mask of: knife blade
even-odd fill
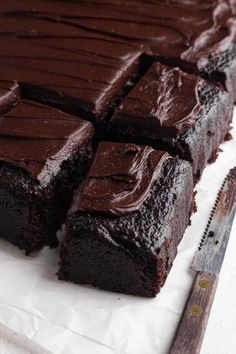
[[[170,354],[198,354],[200,351],[205,331],[215,294],[218,282],[220,272],[223,262],[236,210],[236,166],[229,171],[223,182],[216,199],[198,249],[195,254],[191,264],[191,268],[195,273],[194,282],[177,330],[170,350]]]

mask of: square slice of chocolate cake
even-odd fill
[[[0,236],[16,245],[27,253],[38,250],[45,245],[53,246],[56,242],[56,232],[61,225],[64,219],[71,200],[72,191],[75,183],[83,176],[91,159],[92,152],[91,147],[91,141],[93,134],[93,128],[91,123],[49,107],[28,101],[21,100],[18,104],[4,115],[0,120]]]
[[[74,194],[74,199],[66,223],[66,235],[61,247],[61,257],[59,275],[59,279],[85,284],[89,284],[107,290],[149,297],[154,297],[163,285],[177,253],[177,247],[189,222],[192,209],[193,186],[191,165],[187,162],[170,156],[167,152],[153,150],[151,147],[125,143],[102,142],[99,146],[93,164],[85,181]]]
[[[77,37],[65,39],[63,36],[67,29],[67,25],[60,23],[61,30],[60,34],[63,38],[54,38],[52,43],[48,40],[40,38],[36,40],[25,40],[21,38],[0,38],[0,79],[15,80],[19,83],[23,97],[49,105],[91,121],[96,125],[100,125],[126,91],[130,83],[135,79],[141,64],[141,51],[124,43],[117,43],[113,51],[114,43],[107,42],[105,38],[97,39],[92,37],[90,41],[86,38],[79,38],[81,30],[77,29]],[[53,35],[55,30],[54,26],[44,27],[36,21],[32,21],[31,25],[35,32],[39,31],[38,35],[42,36],[41,30],[48,39]],[[17,17],[16,25],[21,31],[32,32],[32,27],[28,28],[26,19]],[[104,51],[107,55],[100,55]],[[21,55],[22,51],[28,55]]]
[[[191,162],[193,167],[193,173],[197,181],[208,161],[215,158],[219,145],[225,138],[229,130],[232,117],[233,102],[231,96],[226,92],[213,85],[208,83],[203,79],[199,77],[185,73],[178,68],[169,67],[155,62],[150,68],[144,77],[143,76],[117,109],[108,126],[107,130],[109,139],[113,140],[126,141],[151,145],[155,148],[159,148],[167,150],[173,154]]]

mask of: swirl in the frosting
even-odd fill
[[[103,213],[115,215],[122,215],[139,210],[147,198],[154,183],[159,178],[164,162],[170,157],[168,153],[154,150],[150,147],[124,143],[118,143],[102,142],[99,146],[94,162],[80,193],[76,197],[73,204],[73,211],[81,211]]]

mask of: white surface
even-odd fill
[[[0,325],[0,353],[3,354],[17,354],[30,354],[50,354],[50,352],[44,349],[36,343],[32,341],[25,336],[16,332],[5,326],[1,324]]]
[[[106,292],[83,286],[79,286],[58,281],[55,275],[57,269],[58,251],[46,249],[34,257],[25,257],[23,253],[4,241],[0,241],[0,321],[16,331],[24,334],[55,354],[125,354],[163,354],[167,352],[192,282],[192,275],[189,270],[191,260],[202,234],[219,187],[226,173],[232,167],[236,164],[236,128],[233,132],[234,139],[222,145],[223,150],[215,164],[208,166],[197,188],[198,213],[192,217],[192,225],[188,228],[179,248],[179,252],[171,272],[163,289],[156,299],[145,299]],[[236,309],[235,305],[236,293],[236,222],[235,222],[220,279],[219,285],[202,349],[202,354],[234,354],[236,350]],[[0,331],[0,338],[5,337],[4,332]],[[2,348],[1,354],[10,353]],[[4,342],[0,341],[0,345],[4,346]]]

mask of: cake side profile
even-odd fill
[[[45,245],[56,245],[56,239],[55,234],[64,220],[70,201],[75,179],[80,179],[85,172],[92,155],[91,142],[93,134],[93,129],[90,123],[79,119],[55,109],[47,107],[37,103],[21,100],[0,119],[0,223],[1,237],[24,249],[26,253],[30,253],[41,248]]]
[[[149,147],[127,144],[101,142],[90,171],[84,183],[75,193],[73,202],[66,224],[66,235],[61,247],[61,257],[59,275],[59,279],[85,284],[91,284],[100,288],[107,290],[149,297],[155,296],[163,285],[177,252],[177,247],[189,222],[192,208],[193,185],[191,167],[189,163],[171,157],[168,153],[161,151],[156,151]]]

